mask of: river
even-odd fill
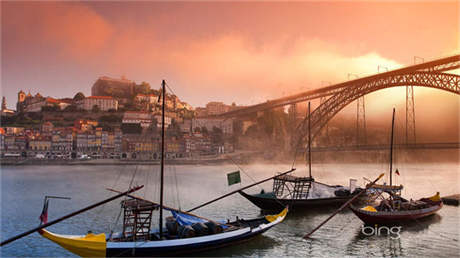
[[[460,252],[460,207],[444,206],[436,215],[412,225],[403,226],[398,236],[385,234],[368,236],[361,233],[362,222],[348,210],[341,212],[313,235],[313,239],[303,240],[303,236],[324,220],[334,209],[311,211],[291,212],[283,223],[251,241],[235,246],[207,252],[201,255],[208,256],[278,257],[291,256],[335,257],[354,256],[446,257],[458,256]],[[106,187],[125,190],[131,182],[146,186],[136,194],[157,201],[159,194],[159,167],[135,165],[103,166],[6,166],[1,168],[1,241],[37,226],[45,195],[68,196],[71,200],[51,200],[49,207],[49,220],[56,218],[113,195]],[[241,169],[234,165],[214,165],[205,166],[195,165],[184,165],[168,166],[165,171],[165,196],[167,205],[187,209],[218,196],[267,177],[290,169],[290,165],[241,165],[242,184],[227,186],[226,173]],[[405,186],[402,196],[414,199],[431,195],[440,190],[442,196],[459,193],[459,163],[407,163],[396,166],[400,172],[400,176],[395,176],[394,181]],[[120,199],[49,227],[51,231],[63,234],[84,234],[89,230],[96,232],[107,232],[111,229],[120,230],[120,221],[115,222],[120,211]],[[361,187],[364,183],[363,177],[374,178],[379,174],[388,170],[388,164],[313,164],[313,175],[318,182],[347,185],[350,178],[356,178]],[[35,233],[1,248],[1,257],[12,256],[73,256],[71,253]],[[238,194],[236,194],[196,211],[200,215],[218,220],[237,217],[248,218],[260,216],[260,210]],[[271,189],[271,181],[246,191],[253,193]],[[298,165],[297,175],[307,175],[305,166]]]

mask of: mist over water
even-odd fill
[[[459,207],[445,206],[436,215],[414,224],[403,227],[399,239],[393,239],[386,235],[376,236],[366,236],[361,233],[362,222],[348,210],[339,214],[313,235],[312,239],[303,241],[302,236],[310,231],[331,214],[336,209],[309,210],[289,213],[285,221],[264,234],[244,244],[203,253],[204,256],[242,256],[246,257],[263,256],[296,256],[333,257],[354,256],[451,257],[460,253]],[[159,200],[159,166],[31,166],[1,167],[1,234],[2,240],[37,226],[44,195],[69,196],[72,200],[51,200],[49,207],[49,221],[113,195],[104,188],[108,187],[123,190],[127,189],[132,179],[132,185],[145,184],[144,188],[135,194],[155,201]],[[291,164],[249,164],[243,165],[225,164],[221,165],[193,165],[167,166],[165,170],[165,204],[185,210],[243,186],[290,169]],[[400,162],[397,167],[402,175],[393,177],[395,184],[404,184],[403,197],[414,199],[431,195],[440,190],[442,196],[459,193],[459,162],[434,162],[430,163]],[[96,233],[121,230],[122,217],[115,223],[120,210],[120,199],[49,227],[51,231],[63,234],[85,234],[89,229]],[[313,175],[318,182],[347,185],[350,178],[358,179],[358,184],[362,186],[364,182],[363,177],[371,179],[388,170],[387,162],[371,163],[326,163],[319,162],[312,164]],[[244,218],[260,217],[260,210],[237,193],[218,202],[197,210],[196,214],[218,220],[233,219],[237,216]],[[63,249],[35,233],[1,248],[1,256],[74,256]],[[242,184],[227,186],[226,173],[241,170]],[[271,181],[245,191],[256,194],[262,189],[271,190]],[[299,161],[295,175],[307,175],[306,166]],[[389,182],[387,175],[383,180]]]

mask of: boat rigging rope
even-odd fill
[[[178,204],[178,209],[181,210],[181,206],[180,202],[179,193],[178,183],[177,176],[176,166],[173,165],[174,176],[175,184],[176,196]]]
[[[103,214],[104,210],[106,206],[106,204],[103,204],[100,211],[96,214],[96,218],[93,220],[92,227],[98,223]],[[121,171],[127,166],[125,165],[122,167],[123,168],[118,170],[118,174],[114,183],[113,184],[112,189],[115,189],[117,185],[121,175]],[[107,198],[108,198],[110,193],[107,193]]]
[[[240,170],[241,171],[249,178],[255,183],[258,182],[253,178],[247,173],[243,170],[243,168],[238,165],[231,157],[232,156],[228,156],[229,158]],[[275,196],[274,200],[284,207],[286,205],[282,203],[281,203],[276,195]],[[263,189],[258,183],[257,185],[262,191]]]
[[[131,180],[129,184],[128,189],[131,189],[132,184],[134,180],[138,169],[138,165],[136,165],[135,170],[132,176]]]

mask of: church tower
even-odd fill
[[[24,102],[26,98],[26,94],[21,89],[18,93],[18,99],[16,107],[16,109],[18,112],[22,112],[24,107]]]
[[[1,109],[2,111],[7,109],[6,100],[5,96],[4,95],[2,99],[2,104]]]

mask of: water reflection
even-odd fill
[[[445,206],[435,215],[402,227],[400,240],[394,240],[386,236],[366,236],[360,234],[362,223],[355,215],[348,210],[343,211],[314,233],[311,239],[305,240],[301,238],[326,219],[336,208],[307,209],[291,211],[285,221],[262,235],[242,244],[200,254],[204,256],[272,257],[300,256],[317,257],[371,256],[450,257],[460,254],[459,235],[459,218],[458,207]],[[49,215],[51,220],[113,195],[104,188],[127,189],[135,170],[134,166],[50,166],[42,167],[29,166],[27,167],[3,167],[1,173],[2,184],[1,209],[2,223],[1,234],[3,239],[37,226],[44,195],[72,196],[72,201],[50,202]],[[175,171],[169,171],[165,177],[165,201],[168,206],[190,208],[241,187],[239,185],[227,186],[226,172],[234,171],[234,166],[221,165],[217,166],[177,166]],[[410,192],[404,195],[413,198],[426,196],[437,190],[442,190],[443,195],[457,193],[459,188],[457,177],[458,164],[424,165],[424,171],[412,165],[405,170],[405,179],[403,183]],[[120,201],[115,201],[50,227],[53,232],[64,234],[83,234],[90,230],[94,232],[108,232],[111,225],[117,232],[122,225],[114,225],[120,210]],[[259,209],[239,195],[234,195],[198,210],[197,215],[218,220],[234,219],[237,215],[241,218],[252,218],[262,215]],[[2,256],[53,256],[57,257],[72,256],[69,252],[36,234],[31,235],[2,248]],[[334,184],[345,184],[349,177],[360,178],[365,175],[379,174],[382,169],[380,165],[336,164],[323,166],[326,173],[318,173],[318,180]],[[133,184],[146,184],[145,188],[136,194],[157,201],[159,190],[158,183],[159,173],[157,167],[147,166],[139,166],[136,177]],[[244,167],[256,181],[273,175],[274,171],[282,171],[285,166],[256,165]],[[438,182],[438,189],[432,187],[428,180]],[[251,183],[249,179],[242,175],[243,185]],[[261,186],[267,189],[272,187],[271,182]],[[254,188],[253,192],[259,192],[260,188]]]

